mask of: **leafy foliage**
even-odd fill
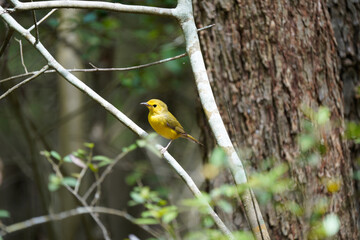
[[[178,208],[173,205],[168,205],[167,201],[159,196],[158,192],[154,191],[151,191],[149,187],[145,186],[139,186],[134,188],[130,195],[132,199],[127,203],[131,206],[141,205],[145,207],[145,211],[142,212],[140,218],[135,219],[135,223],[142,225],[149,225],[158,224],[164,228],[168,233],[171,237],[175,237],[173,221],[178,215]]]

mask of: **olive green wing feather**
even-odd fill
[[[186,138],[192,141],[201,145],[204,145],[197,140],[193,137],[185,132],[185,131],[181,125],[174,116],[170,113],[169,114],[166,119],[166,125],[170,128],[174,130],[178,133],[179,133],[182,138]]]
[[[176,131],[177,133],[182,134],[186,134],[185,131],[181,125],[174,116],[170,113],[169,112],[166,118],[166,125],[170,128]]]

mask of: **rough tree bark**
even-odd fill
[[[301,204],[306,199],[318,199],[325,196],[330,197],[330,204],[327,211],[337,213],[342,223],[338,236],[339,239],[357,239],[356,217],[354,209],[353,184],[348,147],[342,136],[344,129],[344,111],[342,85],[339,75],[335,40],[326,4],[324,1],[254,1],[245,0],[241,1],[194,1],[194,10],[198,27],[216,23],[215,27],[199,33],[210,79],[227,128],[234,142],[242,149],[250,149],[249,164],[255,167],[260,165],[266,158],[274,158],[289,165],[290,175],[302,190],[300,194],[289,195],[282,199],[277,199],[280,203],[287,200],[293,200]],[[322,140],[327,149],[326,154],[322,156],[318,165],[312,168],[304,166],[300,168],[297,162],[300,153],[296,139],[302,128],[303,111],[301,106],[307,106],[316,110],[320,106],[327,106],[331,112],[331,120],[338,122],[330,131],[323,134]],[[264,212],[272,239],[306,239],[309,232],[309,225],[304,222],[304,218],[297,217],[268,206]],[[328,193],[322,179],[339,179],[342,187],[334,194]]]

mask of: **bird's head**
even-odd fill
[[[158,99],[152,99],[150,100],[146,102],[144,102],[140,103],[144,105],[149,109],[150,113],[156,113],[158,114],[168,110],[167,107],[167,105],[165,103]]]

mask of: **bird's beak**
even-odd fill
[[[146,102],[143,102],[139,104],[144,105],[148,107],[151,106],[151,105]]]

